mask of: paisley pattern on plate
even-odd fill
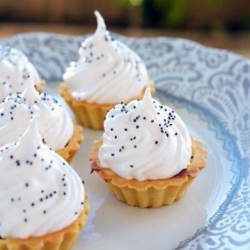
[[[135,39],[127,38],[113,34],[137,52],[145,62],[151,76],[156,83],[156,88],[201,107],[218,121],[221,127],[227,131],[234,139],[240,152],[242,175],[240,186],[228,199],[228,204],[224,208],[223,213],[219,213],[215,220],[204,229],[200,231],[192,238],[186,240],[177,248],[194,249],[250,249],[250,175],[249,171],[250,149],[250,62],[242,57],[227,51],[208,48],[194,42],[182,39],[167,38]],[[23,51],[28,57],[38,70],[43,79],[60,80],[63,73],[69,62],[78,58],[77,50],[84,37],[69,37],[44,33],[32,34],[19,35],[6,40],[2,40],[1,43],[15,47]]]

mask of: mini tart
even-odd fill
[[[152,180],[138,181],[134,179],[130,180],[124,179],[116,174],[111,170],[107,168],[102,168],[99,163],[98,154],[99,149],[102,144],[101,140],[95,141],[89,154],[89,158],[91,162],[92,172],[94,171],[98,173],[101,178],[107,183],[112,193],[114,193],[118,200],[122,201],[130,205],[144,208],[151,207],[158,207],[162,205],[168,205],[173,203],[173,202],[182,198],[193,181],[198,175],[202,169],[206,166],[207,162],[206,160],[208,153],[203,147],[203,143],[192,138],[192,153],[191,162],[186,168],[176,175],[170,178],[158,180]]]
[[[76,118],[77,121],[86,127],[92,128],[95,129],[103,129],[103,122],[108,110],[110,110],[117,103],[111,104],[107,104],[87,103],[89,102],[75,100],[74,98],[69,91],[65,83],[61,83],[60,86],[60,94],[68,105],[74,114]],[[147,87],[151,87],[151,94],[155,93],[154,83],[150,80]],[[135,99],[142,99],[144,95],[146,88],[146,86],[138,97],[132,98]],[[132,101],[132,99],[129,101],[128,102]]]
[[[87,221],[87,216],[89,212],[90,207],[89,206],[89,201],[86,194],[84,202],[84,208],[76,220],[72,224],[65,228],[57,232],[52,233],[39,237],[32,237],[25,239],[18,239],[9,237],[4,239],[0,239],[0,250],[67,250],[71,248],[75,242],[81,230],[85,225]]]
[[[69,163],[71,162],[74,156],[79,149],[82,142],[84,138],[82,134],[82,130],[83,130],[81,126],[77,125],[74,124],[74,131],[72,136],[70,140],[65,147],[56,151],[56,153],[57,153]]]
[[[35,86],[35,89],[40,93],[42,93],[44,89],[45,83],[45,81],[44,80],[40,80],[39,84],[38,82],[38,85]]]

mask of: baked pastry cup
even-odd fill
[[[57,153],[69,163],[71,162],[74,156],[80,148],[80,146],[84,138],[84,137],[82,134],[82,130],[83,130],[81,126],[74,124],[74,130],[73,134],[71,138],[64,148],[57,150],[56,153]]]
[[[81,230],[85,225],[87,221],[87,216],[89,212],[90,207],[89,202],[87,195],[86,194],[84,202],[84,208],[76,220],[72,224],[65,228],[59,231],[52,233],[39,237],[32,237],[25,239],[20,239],[8,237],[8,238],[0,239],[0,250],[67,250],[71,248],[75,242]]]
[[[96,141],[93,145],[89,154],[89,158],[91,162],[92,171],[96,172],[107,184],[118,200],[122,201],[132,206],[135,206],[143,208],[156,207],[172,204],[173,202],[182,198],[195,178],[199,175],[200,171],[206,166],[207,162],[206,160],[208,153],[203,147],[203,143],[192,138],[191,137],[192,145],[192,155],[189,166],[176,175],[170,178],[157,180],[152,180],[138,181],[134,179],[130,180],[127,180],[119,176],[111,170],[107,168],[102,168],[99,163],[98,154],[99,149],[102,144],[102,140]]]
[[[77,121],[84,126],[87,127],[95,129],[103,129],[103,126],[104,118],[109,110],[115,105],[118,103],[105,104],[91,103],[90,103],[83,101],[79,101],[75,99],[74,98],[69,91],[65,83],[61,83],[59,92],[74,114]],[[148,84],[148,86],[144,88],[140,95],[128,101],[129,102],[135,99],[142,99],[146,90],[147,89],[145,88],[150,87],[152,96],[155,92],[154,83],[150,80]]]
[[[35,89],[40,93],[42,93],[44,91],[45,81],[41,79],[39,83],[36,85],[35,84]]]

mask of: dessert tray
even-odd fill
[[[102,132],[84,128],[85,139],[80,150],[74,159],[72,165],[84,181],[91,205],[91,211],[89,215],[88,222],[72,250],[89,249],[155,249],[159,250],[176,249],[250,249],[250,145],[250,64],[248,60],[240,56],[227,51],[209,48],[188,40],[173,38],[149,38],[138,39],[128,38],[112,34],[138,53],[144,61],[156,86],[156,93],[155,98],[174,109],[183,119],[192,135],[205,143],[205,148],[209,150],[208,165],[196,179],[183,199],[169,206],[165,206],[155,209],[142,209],[129,206],[116,200],[96,174],[90,174],[90,167],[87,157],[92,142],[101,136]],[[78,58],[78,47],[85,37],[66,36],[44,33],[28,33],[1,40],[0,44],[12,46],[23,51],[38,70],[41,77],[47,81],[45,92],[52,95],[66,106],[58,94],[58,85],[61,81],[63,72],[70,62]]]

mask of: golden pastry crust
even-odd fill
[[[92,171],[97,172],[102,179],[107,183],[110,189],[118,199],[129,204],[129,205],[141,207],[158,207],[162,205],[170,204],[183,197],[191,183],[198,175],[202,169],[206,166],[207,162],[206,160],[208,153],[203,147],[203,143],[192,138],[191,137],[193,155],[190,163],[186,168],[176,175],[170,178],[157,180],[152,180],[138,181],[134,179],[128,180],[122,178],[109,169],[101,167],[98,157],[98,153],[99,149],[102,144],[101,140],[94,143],[90,152],[89,157],[91,163]]]
[[[84,204],[84,208],[76,220],[72,224],[65,228],[57,232],[49,234],[39,237],[31,237],[27,239],[20,239],[10,238],[0,239],[0,250],[67,250],[71,248],[75,242],[77,237],[81,230],[87,222],[87,216],[89,212],[90,207],[89,206],[89,202],[86,194]]]
[[[69,163],[70,163],[72,159],[76,153],[79,149],[82,142],[84,138],[84,137],[82,134],[82,130],[83,130],[81,126],[74,124],[74,131],[72,136],[70,140],[65,147],[61,149],[56,151],[56,153],[57,153]]]
[[[79,101],[74,99],[68,90],[67,86],[63,83],[61,83],[60,86],[60,94],[68,105],[74,114],[76,118],[77,121],[87,127],[89,127],[95,129],[103,129],[103,122],[108,110],[110,110],[117,103],[113,104],[104,104],[90,103],[83,101]],[[151,87],[151,94],[155,93],[154,83],[150,80],[147,87]],[[142,99],[146,90],[146,86],[138,97],[132,98],[135,99]],[[131,99],[129,102],[132,101]]]
[[[45,83],[45,81],[44,80],[40,80],[39,84],[35,86],[36,90],[40,93],[42,93],[44,89]]]

